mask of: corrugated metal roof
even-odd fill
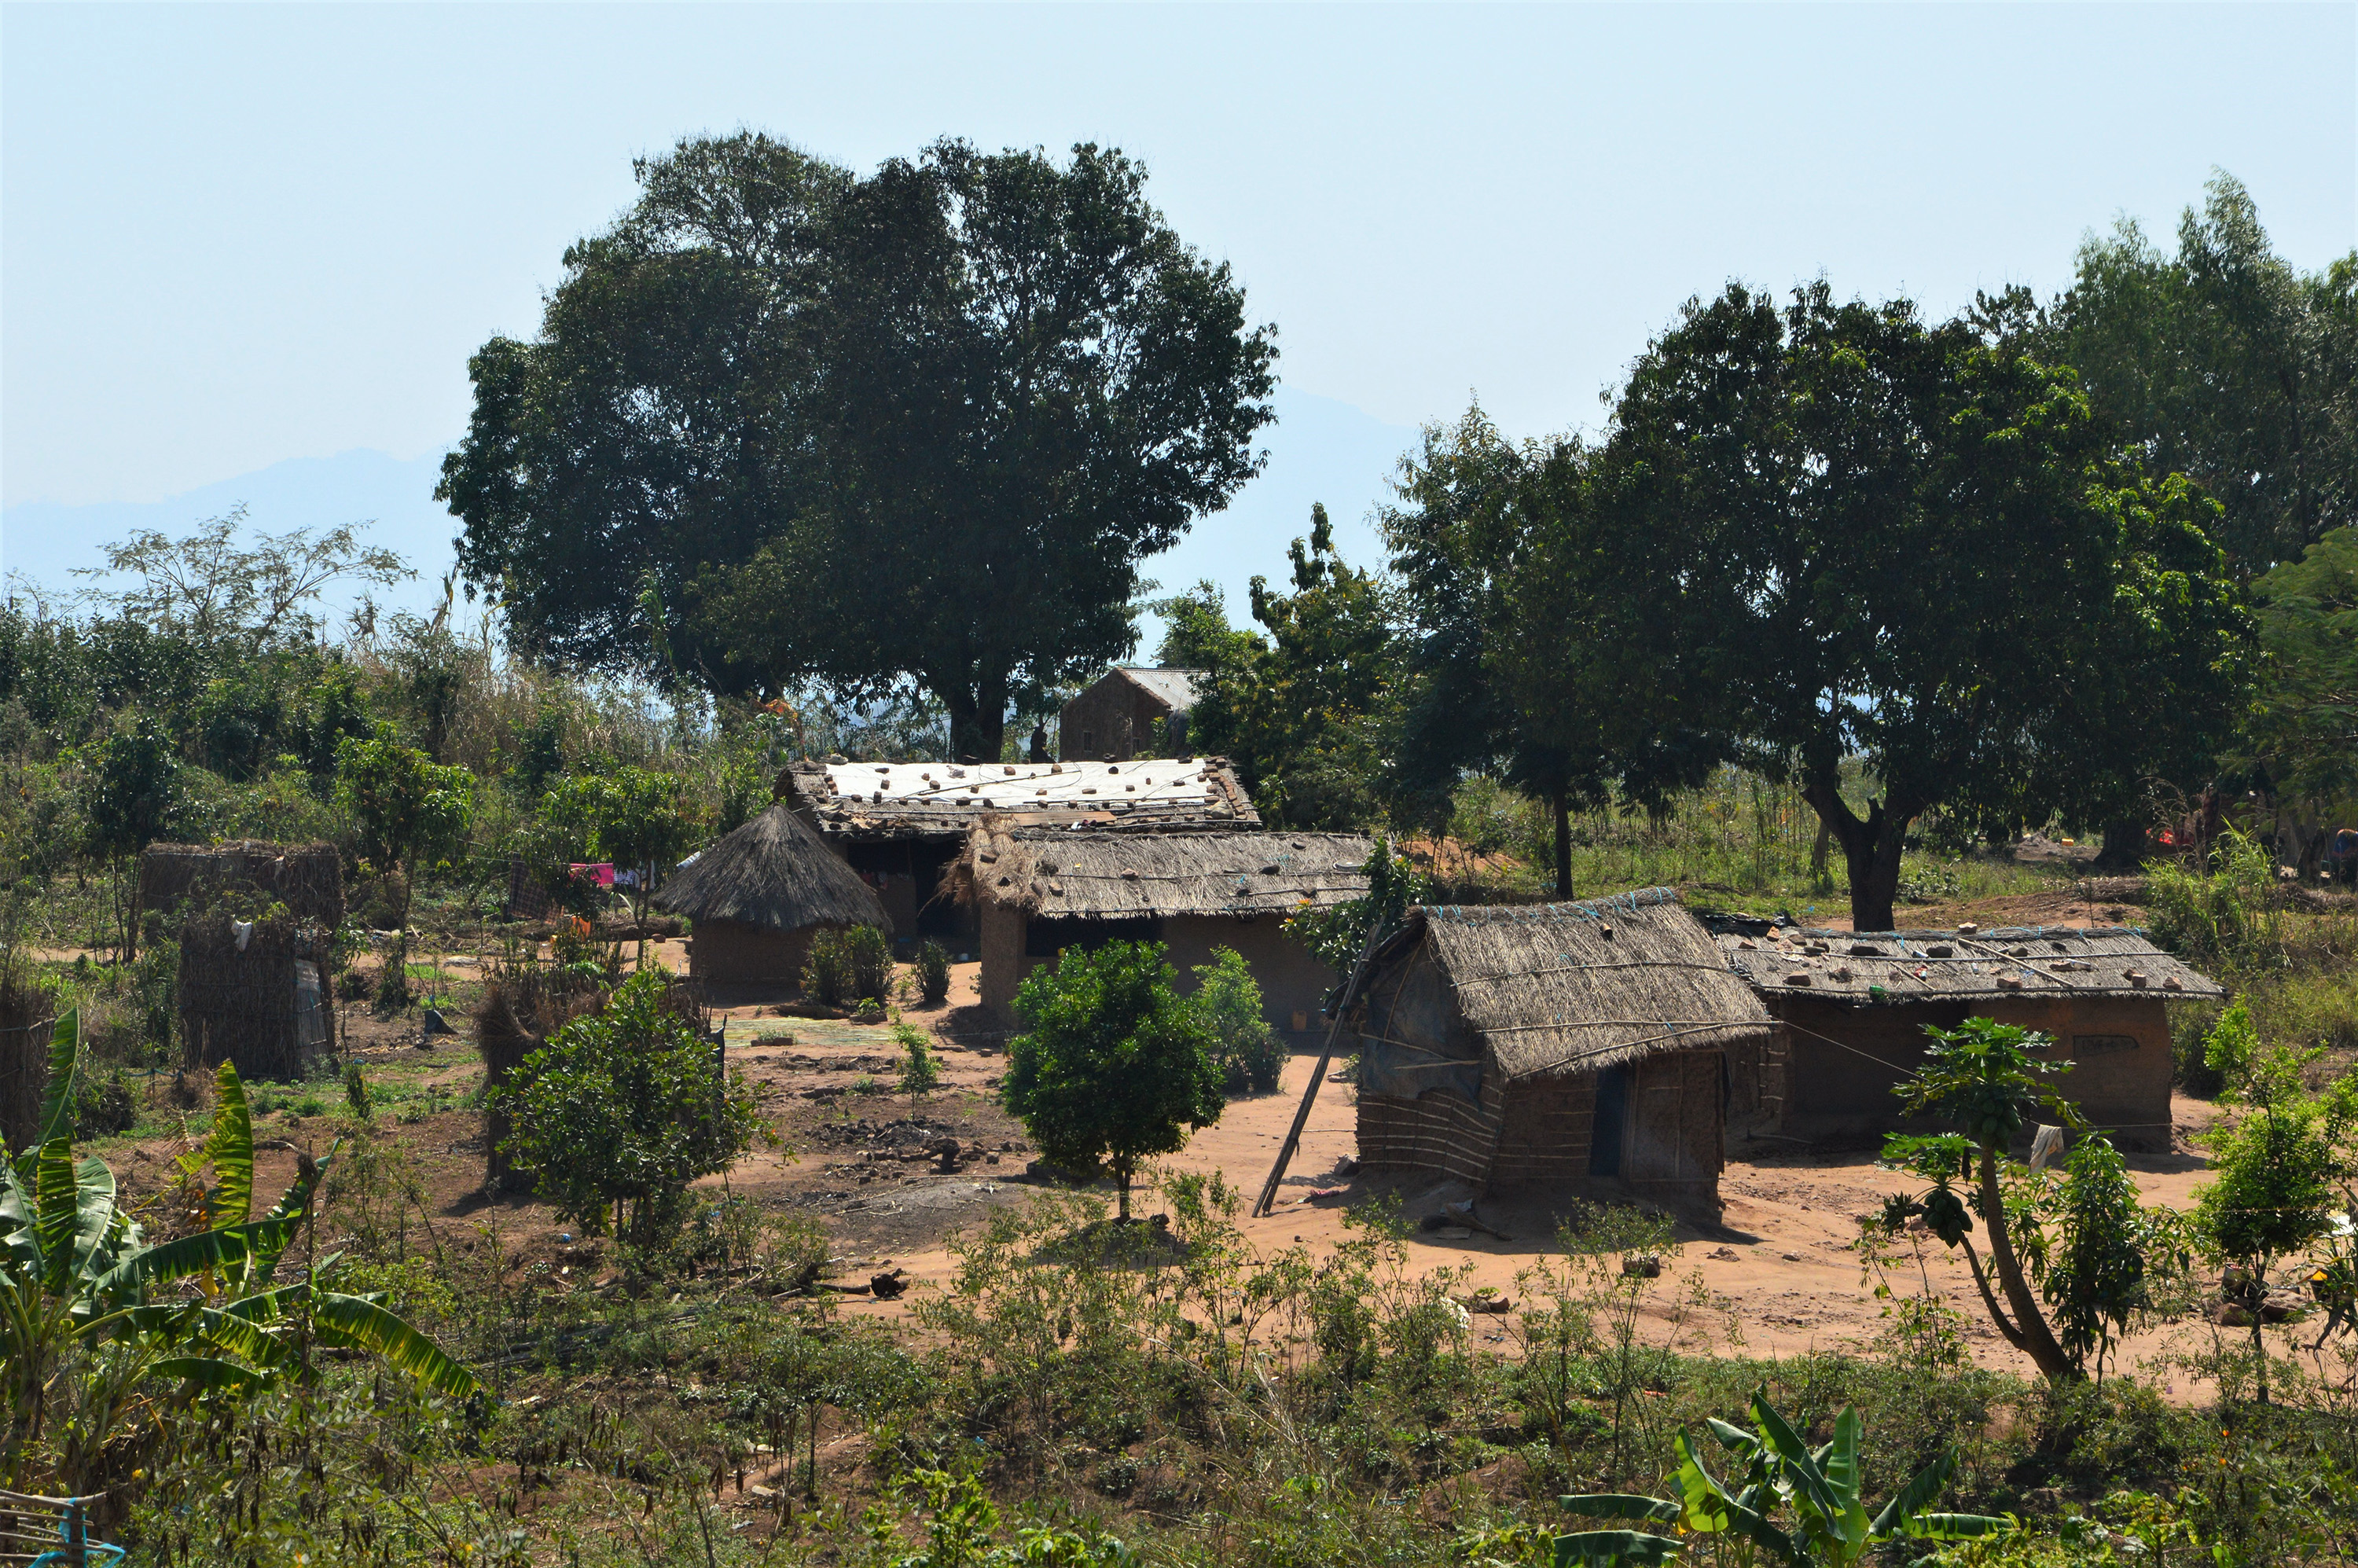
[[[1963,1000],[2014,995],[2113,997],[2140,995],[2216,998],[2224,994],[2220,985],[2156,947],[2139,931],[2124,927],[2012,927],[1969,931],[1927,930],[1866,934],[1824,930],[1771,929],[1757,935],[1728,930],[1714,938],[1732,968],[1766,994],[1817,994],[1866,1006],[1923,1000]]]
[[[1153,666],[1115,666],[1111,674],[1121,676],[1141,688],[1174,713],[1190,711],[1196,701],[1197,685],[1204,672],[1182,668]]]

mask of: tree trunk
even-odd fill
[[[2029,1355],[2042,1375],[2052,1381],[2078,1381],[2083,1375],[2057,1341],[2023,1273],[2008,1232],[1996,1171],[1996,1150],[1994,1142],[1982,1145],[1979,1178],[1984,1220],[1990,1241],[1991,1265],[2013,1314],[2022,1349]]]
[[[973,687],[942,693],[950,716],[952,760],[987,764],[1000,762],[1003,744],[1007,703],[1007,682],[1003,675],[980,676]]]
[[[1570,865],[1569,818],[1567,792],[1559,784],[1552,796],[1555,868],[1554,897],[1559,902],[1570,902],[1574,896]]]
[[[1889,809],[1883,799],[1870,802],[1868,816],[1863,821],[1841,796],[1838,787],[1829,779],[1805,784],[1802,794],[1844,850],[1849,875],[1853,929],[1861,933],[1894,930],[1893,912],[1907,827],[1916,814],[1915,808]]]
[[[1127,1225],[1130,1218],[1130,1202],[1132,1173],[1130,1166],[1125,1163],[1117,1166],[1115,1170],[1119,1188],[1118,1209],[1118,1223]]]

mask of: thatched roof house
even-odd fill
[[[1265,1016],[1281,1029],[1304,1029],[1338,977],[1282,930],[1285,918],[1304,907],[1329,907],[1365,895],[1371,841],[1353,835],[1269,833],[1099,826],[1074,831],[992,818],[977,827],[949,878],[960,899],[979,912],[982,1001],[1010,1019],[1015,993],[1026,973],[1066,946],[1117,939],[1163,941],[1183,979],[1217,946],[1232,947],[1245,958],[1262,991]]]
[[[1359,1037],[1358,1145],[1363,1168],[1437,1170],[1481,1186],[1539,1181],[1651,1197],[1715,1211],[1724,1142],[1725,1055],[1760,1045],[1772,1029],[1767,1011],[1669,888],[1656,888],[1589,902],[1527,907],[1418,907],[1372,957],[1351,1021]]]
[[[968,831],[987,815],[1012,824],[1258,827],[1260,821],[1247,792],[1221,758],[1173,761],[967,764],[935,762],[797,762],[778,779],[778,797],[799,810],[829,847],[876,887],[897,930],[905,935],[971,936],[970,913],[939,893],[945,870],[962,849]]]
[[[340,863],[335,848],[324,842],[291,846],[259,840],[239,840],[212,845],[151,843],[141,852],[137,894],[139,911],[171,912],[184,908],[205,909],[241,892],[256,896],[246,901],[282,903],[293,919],[333,929],[343,922],[344,902]]]
[[[865,925],[890,933],[893,926],[874,890],[827,847],[787,805],[780,802],[726,835],[664,882],[652,900],[656,906],[695,922],[689,943],[690,972],[698,980],[797,986],[816,931]]]
[[[2056,1041],[2050,1054],[2075,1064],[2055,1087],[2125,1147],[2168,1147],[2172,1061],[2167,1005],[2170,1000],[2219,998],[2222,988],[2128,928],[2021,927],[1866,933],[1796,929],[1753,918],[1713,917],[1715,938],[1730,968],[1758,989],[1781,1028],[1758,1054],[1733,1059],[1734,1111],[1739,1122],[1789,1138],[1870,1139],[1901,1126],[1900,1105],[1890,1089],[1921,1062],[1928,1026],[1950,1029],[1976,1015],[2038,1030]]]

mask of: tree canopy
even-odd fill
[[[1063,685],[1128,652],[1139,568],[1257,470],[1251,436],[1271,416],[1274,332],[1249,326],[1229,271],[1189,248],[1146,200],[1144,168],[1117,151],[1081,145],[1062,166],[1035,152],[987,153],[947,140],[861,178],[763,135],[697,139],[638,166],[640,201],[608,231],[571,248],[535,341],[494,339],[472,361],[476,412],[437,492],[465,523],[460,562],[470,582],[497,593],[519,635],[542,651],[645,673],[674,660],[713,691],[768,693],[815,681],[854,701],[922,690],[946,708],[957,752],[997,758],[1007,707],[1022,684]],[[668,611],[660,647],[649,621],[648,585]]]
[[[2234,715],[2249,626],[2201,526],[2212,505],[2180,481],[2155,481],[2108,444],[2071,373],[2034,358],[2022,335],[1965,319],[1927,325],[1908,301],[1839,303],[1823,282],[1798,290],[1786,308],[1737,285],[1709,303],[1693,302],[1639,362],[1598,460],[1606,552],[1583,607],[1619,601],[1632,637],[1669,636],[1678,658],[1709,676],[1678,689],[1688,723],[1718,727],[1764,769],[1794,777],[1846,855],[1856,928],[1888,930],[1902,849],[1910,823],[1936,805],[1964,820],[2009,825],[2066,805],[2110,816],[2145,773],[2205,762]],[[1864,758],[1880,790],[1862,816],[1841,793],[1839,767],[1852,754]],[[1588,642],[1613,642],[1591,621]]]

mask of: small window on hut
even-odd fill
[[[2074,1034],[2071,1039],[2071,1056],[2076,1060],[2136,1050],[2139,1043],[2134,1036],[2116,1034]]]

